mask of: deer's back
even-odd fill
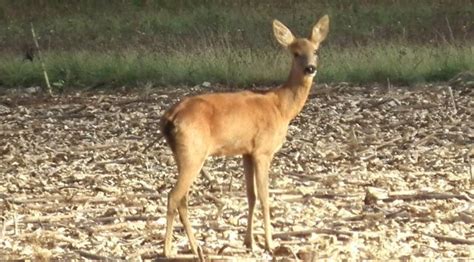
[[[185,98],[166,112],[163,119],[165,123],[172,123],[175,140],[186,140],[191,139],[195,141],[200,140],[209,147],[208,151],[210,155],[227,155],[248,154],[259,150],[273,153],[282,145],[287,129],[288,123],[281,123],[284,121],[278,108],[278,101],[276,95],[271,92],[263,93],[246,92],[208,94]]]

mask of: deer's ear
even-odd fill
[[[328,15],[324,15],[313,28],[311,34],[309,38],[309,40],[315,44],[318,44],[325,40],[329,30],[329,19]]]
[[[273,28],[274,34],[277,40],[282,46],[287,47],[295,40],[295,38],[290,30],[283,24],[279,21],[274,19],[273,24]]]

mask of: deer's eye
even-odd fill
[[[296,52],[293,53],[293,54],[295,58],[300,56],[300,54]]]
[[[318,50],[314,50],[313,54],[314,52],[314,55],[318,55]]]

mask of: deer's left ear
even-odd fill
[[[275,19],[273,22],[273,28],[274,34],[277,40],[280,44],[286,48],[295,40],[295,38],[291,31],[282,23],[279,21]]]
[[[315,44],[318,44],[325,40],[329,30],[329,17],[330,16],[326,15],[321,18],[313,28],[311,34],[309,38],[309,40]]]

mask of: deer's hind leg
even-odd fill
[[[173,150],[174,157],[178,167],[178,175],[176,184],[170,192],[168,197],[167,218],[167,222],[165,240],[164,255],[167,256],[171,255],[171,244],[174,219],[178,211],[179,216],[189,240],[190,246],[194,254],[198,255],[197,243],[190,224],[188,214],[188,207],[187,203],[189,190],[196,177],[199,173],[207,156],[207,149],[200,143],[196,143],[195,138],[192,138],[195,140],[191,143],[177,143],[175,148]]]

